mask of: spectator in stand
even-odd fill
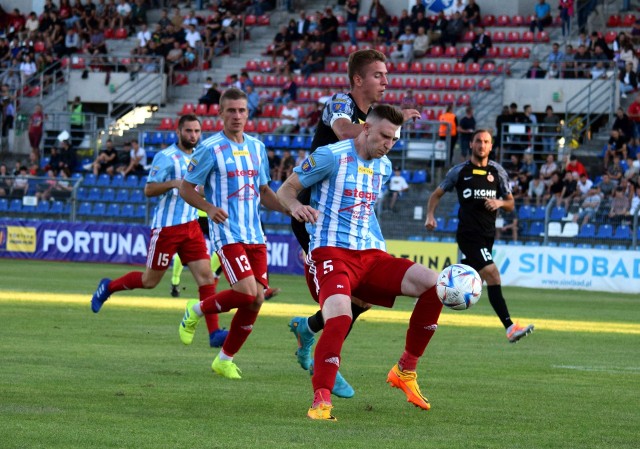
[[[300,122],[300,135],[314,135],[318,124],[320,120],[325,103],[318,101],[315,108],[310,111]]]
[[[544,79],[547,73],[540,65],[540,61],[537,59],[535,59],[525,75],[525,78],[530,79]]]
[[[545,116],[542,120],[542,124],[541,129],[542,133],[543,153],[550,154],[555,152],[558,138],[558,133],[560,129],[560,118],[555,114],[551,105],[548,105],[545,110]]]
[[[561,203],[556,203],[558,206],[562,205],[567,212],[570,208],[574,199],[580,195],[577,189],[577,185],[579,176],[576,172],[572,172],[566,171],[563,180],[563,188],[561,198]]]
[[[579,174],[577,175],[587,174],[587,172],[584,166],[578,159],[576,155],[571,155],[566,165],[565,170],[565,171],[570,172],[576,172]]]
[[[18,197],[20,198],[27,194],[29,187],[29,181],[28,170],[26,166],[21,166],[18,173],[12,183],[11,188],[9,195],[13,197]]]
[[[605,40],[598,31],[593,31],[591,35],[590,46],[589,51],[594,54],[594,58],[598,59],[602,59],[604,61],[610,61],[614,59],[614,53]],[[596,51],[600,48],[600,52]]]
[[[132,139],[130,143],[131,146],[129,164],[125,167],[121,167],[120,172],[124,177],[133,174],[140,176],[144,174],[146,170],[147,160],[146,152],[139,144],[137,139]]]
[[[325,46],[325,50],[327,53],[330,52],[332,44],[339,42],[339,37],[338,33],[339,23],[331,8],[326,8],[325,15],[321,18],[319,23],[322,37],[322,41],[324,42]]]
[[[296,83],[292,74],[289,74],[286,81],[282,87],[280,95],[274,98],[274,104],[286,104],[290,100],[297,101],[297,91],[298,87]]]
[[[29,118],[28,131],[28,135],[31,148],[31,153],[39,159],[40,153],[40,144],[42,139],[43,133],[43,126],[45,118],[41,104],[36,104],[34,111]]]
[[[305,76],[305,80],[308,79],[311,74],[323,70],[325,65],[325,57],[324,44],[321,42],[316,42],[311,44],[311,53],[307,58],[304,65],[301,69],[301,73]]]
[[[616,183],[619,183],[623,176],[624,172],[621,165],[620,161],[621,161],[620,157],[614,154],[612,163],[609,164],[606,169],[606,174],[608,174],[611,180]]]
[[[443,34],[440,40],[440,45],[443,49],[448,43],[451,46],[455,47],[458,42],[462,37],[464,29],[464,22],[460,13],[456,12],[447,23]],[[474,50],[472,46],[472,49],[468,53],[468,54]]]
[[[115,29],[120,28],[129,28],[132,22],[132,8],[126,0],[119,0],[118,4],[116,8],[116,16],[113,17],[111,24],[111,28]],[[182,26],[182,23],[179,24]]]
[[[443,46],[441,41],[445,34],[447,29],[448,21],[445,15],[444,11],[440,11],[437,16],[435,20],[429,28],[424,28],[428,30],[429,41],[433,44],[439,43]],[[416,28],[414,25],[414,31]]]
[[[276,154],[274,149],[269,149],[267,152],[268,160],[269,162],[270,176],[272,180],[280,180],[279,170],[280,164],[282,159]]]
[[[634,48],[630,42],[626,41],[621,45],[621,50],[618,56],[619,63],[623,69],[627,65],[625,64],[631,63],[631,71],[635,72],[638,70],[638,66],[639,60],[637,56]]]
[[[576,71],[576,78],[590,78],[591,76],[590,70],[591,66],[591,62],[592,56],[585,45],[579,45],[577,52],[574,56],[575,67]]]
[[[629,216],[630,202],[628,197],[624,195],[624,191],[621,187],[617,187],[614,191],[613,197],[611,203],[608,218],[609,223],[616,225],[619,225],[627,221]]]
[[[114,148],[112,139],[108,139],[105,144],[105,148],[100,150],[99,154],[92,164],[92,170],[94,175],[97,176],[100,174],[105,173],[111,176],[115,173],[115,168],[118,161],[118,155],[117,150]]]
[[[300,115],[298,107],[295,104],[294,100],[289,99],[285,106],[282,110],[280,117],[281,121],[281,125],[274,129],[273,134],[292,134],[298,129],[299,125],[299,115]]]
[[[245,91],[246,87],[249,86],[254,87],[254,83],[251,79],[247,71],[242,71],[239,78],[240,84],[240,89],[244,91]]]
[[[419,27],[413,43],[413,58],[418,58],[426,55],[429,49],[430,41],[429,37],[426,33],[425,27]]]
[[[522,162],[520,168],[520,173],[525,174],[528,181],[538,176],[538,169],[536,164],[533,159],[533,152],[529,151],[525,151],[523,155]]]
[[[547,61],[549,65],[556,63],[559,67],[563,63],[565,58],[565,54],[560,50],[560,45],[555,41],[552,45],[552,50],[547,57]]]
[[[465,0],[456,0],[455,4],[454,4],[449,8],[445,11],[449,16],[453,16],[456,12],[461,14],[463,13],[466,6],[465,4]]]
[[[345,10],[347,14],[346,21],[347,28],[351,45],[357,45],[356,33],[357,29],[358,21],[358,17],[360,6],[360,2],[357,0],[347,0],[345,4]]]
[[[503,141],[503,124],[508,123],[512,120],[509,107],[510,106],[504,105],[500,114],[496,117],[495,126],[495,147],[497,152],[500,152],[502,149]]]
[[[409,14],[407,9],[402,9],[401,14],[397,21],[397,32],[394,38],[398,39],[405,31],[407,26],[412,27],[413,19]]]
[[[447,105],[444,113],[440,116],[439,121],[443,123],[439,128],[439,136],[440,140],[446,140],[448,134],[450,137],[450,145],[448,149],[448,153],[447,164],[452,164],[453,160],[454,149],[457,141],[457,133],[458,123],[456,115],[453,112],[453,105]],[[446,126],[447,123],[450,126]]]
[[[193,24],[189,24],[185,26],[184,34],[184,38],[191,48],[196,48],[200,45],[202,45],[202,38],[196,27],[197,26]],[[143,29],[145,29],[147,25],[143,25]]]
[[[582,174],[579,179],[577,183],[577,189],[578,193],[577,197],[581,200],[585,198],[588,192],[594,185],[593,181],[584,174]]]
[[[621,95],[623,99],[627,98],[627,93],[633,92],[637,89],[638,85],[636,73],[633,69],[633,63],[627,62],[625,67],[619,71],[619,88]]]
[[[287,27],[283,25],[284,26],[280,26],[279,30],[276,34],[273,40],[272,45],[271,53],[272,57],[272,63],[275,64],[277,56],[283,56],[285,51],[286,50],[290,50],[290,42],[287,42],[286,38],[287,32]]]
[[[254,85],[247,85],[244,90],[246,94],[247,98],[248,119],[252,119],[261,113],[261,107],[259,94],[254,90]]]
[[[413,19],[417,18],[418,14],[421,13],[424,15],[426,14],[426,8],[422,0],[416,0],[414,5],[411,8],[411,19]]]
[[[76,169],[77,165],[77,158],[76,149],[72,145],[72,143],[68,140],[63,140],[60,144],[59,158],[58,167],[53,167],[58,173],[63,170],[67,170],[69,173],[73,173]]]
[[[80,35],[76,32],[75,28],[67,28],[64,43],[65,49],[64,54],[69,55],[79,52],[82,46]]]
[[[582,200],[580,204],[580,209],[578,214],[574,214],[573,219],[573,223],[578,223],[582,226],[595,219],[602,201],[602,197],[597,187],[591,186]]]
[[[374,33],[373,45],[384,45],[391,46],[393,38],[393,34],[390,28],[388,18],[384,17],[378,21],[377,28]]]
[[[561,19],[562,23],[562,34],[563,38],[571,35],[570,29],[571,27],[571,18],[574,12],[574,0],[559,0],[558,7],[560,11],[559,15]]]
[[[379,24],[382,19],[386,20],[388,15],[385,8],[380,0],[373,0],[370,6],[369,13],[369,19],[366,23],[366,29],[369,33],[373,28]]]
[[[517,243],[518,239],[519,224],[517,216],[516,207],[514,209],[508,212],[502,209],[499,209],[498,218],[496,221],[496,239],[501,239],[504,233],[509,233],[510,231],[512,241]]]
[[[279,169],[280,180],[283,182],[290,176],[295,166],[295,158],[291,154],[290,150],[284,150]]]
[[[539,175],[533,178],[529,184],[527,192],[527,195],[524,200],[526,205],[529,205],[533,203],[537,207],[541,206],[546,193],[547,193],[547,187],[543,179],[541,173]]]
[[[219,104],[221,93],[218,88],[218,83],[212,83],[211,85],[202,97],[198,99],[199,104],[205,104],[209,106],[213,104]]]
[[[299,19],[296,21],[297,25],[297,31],[303,41],[305,37],[309,35],[310,30],[309,29],[311,22],[307,16],[305,11],[301,10],[299,14]]]
[[[534,32],[537,27],[539,32],[543,32],[544,28],[550,26],[552,22],[551,8],[549,4],[547,4],[545,0],[539,0],[539,3],[535,7],[534,14],[534,18],[530,24],[530,31]]]
[[[307,152],[303,149],[299,149],[297,153],[297,156],[295,162],[295,166],[297,167],[301,165],[306,160],[308,156]]]
[[[472,41],[472,45],[471,49],[467,51],[461,60],[461,62],[465,63],[470,59],[477,63],[480,58],[485,56],[487,52],[488,48],[492,47],[492,41],[490,36],[485,32],[484,27],[480,26],[477,29],[475,36]]]
[[[471,153],[471,147],[470,147],[473,135],[476,128],[476,121],[473,112],[473,107],[469,106],[465,110],[465,114],[459,121],[458,133],[460,138],[460,146],[462,161],[467,160]]]
[[[613,127],[610,133],[610,137],[608,142],[603,149],[602,156],[604,160],[604,168],[605,170],[609,167],[609,163],[616,155],[619,160],[626,160],[628,152],[627,145],[627,138],[621,135],[619,130]]]
[[[628,180],[631,185],[637,190],[640,186],[640,166],[636,166],[633,157],[629,156],[626,162],[626,168],[624,174],[622,178]]]
[[[600,183],[599,182],[597,186],[602,194],[603,195],[603,199],[612,196],[613,192],[617,186],[617,183],[610,178],[609,174],[605,172],[602,176]]]
[[[544,202],[546,202],[551,199],[555,199],[555,204],[557,205],[561,204],[561,199],[562,197],[564,184],[562,179],[556,170],[551,176],[549,183],[549,187],[546,194],[545,193]]]
[[[414,34],[410,25],[407,25],[404,30],[404,33],[399,36],[396,42],[397,46],[397,50],[392,51],[390,57],[393,62],[398,62],[403,61],[408,63],[413,60],[414,46],[414,42],[416,35]]]
[[[462,13],[462,19],[466,28],[471,30],[480,25],[481,22],[480,7],[476,4],[475,0],[468,0],[468,4],[464,9]]]
[[[637,93],[633,102],[629,106],[627,110],[627,114],[629,118],[632,122],[634,126],[634,131],[632,137],[634,140],[634,144],[636,145],[640,144],[640,93]]]
[[[399,166],[395,166],[393,175],[389,178],[389,189],[387,197],[389,199],[388,208],[394,213],[398,212],[395,206],[397,201],[401,194],[409,189],[409,186],[406,180],[401,174],[401,169]]]

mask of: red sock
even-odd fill
[[[319,404],[322,403],[326,403],[331,404],[331,393],[329,390],[325,389],[319,389],[314,392],[314,396],[313,407],[315,407]]]
[[[218,314],[206,314],[205,319],[207,326],[209,334],[219,329],[219,319]],[[199,296],[200,302],[207,298],[211,296],[215,295],[215,287],[212,283],[208,285],[204,285],[199,287]]]
[[[228,289],[207,298],[201,300],[201,310],[205,315],[226,312],[234,308],[239,308],[248,306],[254,302],[256,298],[253,296],[242,293],[230,289]]]
[[[335,378],[339,369],[341,349],[351,324],[351,317],[345,315],[341,315],[325,321],[324,329],[315,349],[314,356],[314,373],[312,379],[312,383],[314,391],[322,389],[332,390],[335,382]]]
[[[437,327],[437,322],[443,306],[437,296],[435,285],[422,294],[418,299],[411,316],[406,336],[405,351],[399,363],[401,369],[406,370],[415,371],[417,364],[418,358],[422,356],[427,346]]]
[[[124,290],[131,290],[136,289],[143,288],[142,280],[143,272],[130,272],[121,277],[111,281],[108,287],[110,293],[113,293]]]
[[[231,321],[229,333],[224,343],[223,348],[224,353],[230,356],[234,356],[238,352],[245,342],[252,331],[253,325],[258,317],[258,311],[251,310],[247,307],[240,307]]]

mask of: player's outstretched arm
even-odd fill
[[[223,209],[216,207],[199,194],[196,189],[197,185],[184,180],[182,180],[179,188],[179,192],[182,199],[190,205],[207,213],[207,214],[214,222],[219,224],[223,222],[228,218],[228,214]]]
[[[437,223],[435,217],[435,211],[439,203],[441,198],[445,193],[443,189],[438,186],[430,196],[428,201],[427,210],[427,215],[425,223],[425,227],[430,231],[436,229]]]
[[[315,223],[318,217],[318,211],[308,205],[304,205],[297,200],[298,195],[303,189],[303,187],[299,180],[297,173],[293,172],[287,179],[279,189],[276,194],[279,201],[282,206],[292,217],[301,222]]]
[[[284,209],[278,200],[275,192],[266,184],[260,186],[260,200],[261,204],[271,210],[281,212],[288,215],[288,211]]]
[[[144,193],[146,197],[154,197],[159,196],[174,188],[179,188],[182,181],[176,179],[163,182],[146,182],[144,189]]]

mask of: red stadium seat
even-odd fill
[[[208,105],[204,104],[198,104],[195,109],[195,114],[199,116],[206,116],[208,113]]]
[[[436,117],[435,118],[435,113],[433,109],[423,109],[423,112],[425,116],[425,119],[430,121],[434,121]]]
[[[343,73],[347,73],[348,69],[348,61],[341,61],[339,64],[338,72]]]
[[[422,63],[421,63],[418,61],[414,61],[413,63],[412,61],[410,68],[410,72],[413,73],[419,74],[423,72],[423,68]]]
[[[358,16],[358,25],[361,26],[365,26],[370,17],[367,15],[363,15],[365,14]]]
[[[478,84],[478,88],[482,90],[491,90],[491,86],[490,81],[489,79],[482,79]]]
[[[409,66],[407,62],[398,62],[396,65],[395,71],[398,73],[407,73],[409,70]]]
[[[512,19],[511,20],[511,25],[514,26],[523,26],[525,23],[524,17],[521,15],[514,15]]]
[[[319,80],[319,87],[321,87],[325,88],[333,86],[333,80],[330,76],[326,75],[325,76],[321,76]]]
[[[45,51],[45,43],[42,41],[36,41],[34,44],[34,51],[38,53]]]
[[[522,33],[522,38],[521,38],[523,42],[530,43],[534,41],[534,34],[530,31],[526,31]]]
[[[539,42],[548,43],[550,40],[549,34],[545,31],[539,31],[538,33],[537,31],[535,38],[536,42]]]
[[[245,70],[248,71],[257,71],[259,70],[259,66],[257,61],[253,60],[248,60],[245,66]]]
[[[349,87],[349,82],[347,77],[343,75],[339,75],[339,76],[334,77],[334,86],[338,87],[347,88]]]
[[[430,57],[442,57],[443,53],[442,47],[438,46],[435,46],[431,47],[429,54]]]
[[[299,87],[303,85],[304,85],[304,76],[302,75],[294,75],[293,78],[293,80],[296,84]]]
[[[336,57],[340,57],[345,55],[345,49],[343,45],[341,44],[336,44],[338,45],[333,45],[331,48],[331,53],[330,51],[331,56]]]
[[[470,95],[468,94],[462,94],[458,97],[457,102],[457,104],[462,105],[469,105],[471,102]]]
[[[446,93],[442,95],[441,104],[449,105],[450,104],[455,104],[456,99],[455,94],[451,93]]]
[[[448,83],[447,85],[447,89],[450,90],[460,90],[461,88],[461,83],[460,78],[450,78]]]
[[[206,115],[213,116],[217,116],[219,113],[219,104],[213,104],[209,106],[208,114]]]
[[[346,20],[344,16],[339,14],[336,14],[335,16],[338,22],[339,26],[345,26],[346,24]]]
[[[445,52],[445,56],[447,57],[456,58],[457,56],[457,51],[456,47],[452,46],[450,46],[446,48]]]
[[[496,20],[496,25],[505,27],[510,25],[510,20],[509,16],[505,15],[499,15]]]
[[[622,20],[622,26],[627,27],[632,27],[636,20],[636,16],[632,14],[626,14]]]
[[[311,95],[313,103],[319,101],[320,98],[324,96],[323,91],[319,90],[314,90]]]
[[[257,19],[256,15],[252,14],[250,14],[245,16],[245,25],[248,26],[252,26],[257,24]]]
[[[358,51],[358,45],[349,45],[346,50],[346,53],[349,54],[354,53],[352,52]]]
[[[493,46],[489,48],[487,52],[487,56],[491,58],[499,58],[500,56],[500,48],[497,46]]]
[[[471,63],[466,66],[466,73],[472,75],[481,73],[480,72],[480,64],[478,63]]]
[[[387,55],[391,52],[389,52],[387,46],[383,44],[378,44],[380,45],[376,45],[375,50],[376,50],[386,55]]]
[[[476,83],[475,79],[471,78],[467,78],[463,81],[462,85],[462,89],[465,90],[471,90],[475,89]]]
[[[426,104],[432,105],[436,105],[440,104],[440,95],[437,93],[431,92],[433,93],[429,93],[427,97],[427,102]]]
[[[257,133],[262,134],[270,132],[270,128],[271,126],[269,120],[262,119],[258,120],[258,121],[256,129]]]
[[[400,89],[404,87],[403,83],[403,79],[398,77],[395,77],[390,80],[389,85],[390,88],[395,88]]]
[[[205,132],[213,132],[215,129],[215,125],[213,120],[208,118],[203,120],[202,121],[202,131]]]
[[[619,27],[621,23],[621,19],[620,15],[615,14],[610,16],[609,17],[607,21],[607,27]]]
[[[507,33],[506,40],[508,42],[519,42],[520,40],[520,36],[519,32],[515,31],[511,31]]]
[[[431,89],[432,87],[432,80],[429,78],[422,77],[419,82],[419,88],[425,90]]]
[[[411,77],[406,79],[404,84],[405,86],[405,88],[416,89],[417,89],[418,85],[418,83],[417,78],[413,77]]]
[[[271,64],[271,62],[267,60],[261,60],[259,63],[260,70],[268,71],[272,69]]]
[[[502,57],[507,58],[514,58],[515,56],[515,51],[513,47],[506,46],[502,48]]]
[[[502,31],[496,31],[493,35],[493,39],[492,39],[494,43],[501,43],[506,41],[506,36],[504,32]]]
[[[464,74],[466,70],[465,65],[464,63],[458,62],[454,64],[453,69],[453,73],[456,74]]]
[[[252,80],[255,86],[259,87],[261,86],[265,86],[265,79],[263,75],[255,75]]]
[[[265,79],[265,85],[271,87],[273,87],[278,86],[278,79],[276,75],[267,75]]]
[[[612,44],[615,40],[617,36],[617,33],[614,31],[609,31],[605,34],[604,38],[606,43],[608,44]]]
[[[337,72],[338,70],[338,62],[336,61],[328,61],[325,65],[325,71],[330,72]]]
[[[528,59],[530,56],[530,48],[528,47],[521,47],[517,49],[516,54],[516,58],[521,59]]]
[[[464,33],[462,40],[464,42],[470,42],[474,40],[475,34],[473,31],[468,31]]]
[[[313,88],[317,88],[319,85],[318,77],[314,75],[311,75],[305,80],[304,85],[307,87]]]
[[[442,90],[446,89],[446,80],[443,78],[437,78],[434,80],[433,87],[436,90]]]
[[[185,103],[182,108],[178,115],[194,114],[195,112],[195,108],[193,104],[189,103]]]
[[[260,15],[257,19],[257,24],[260,25],[266,26],[270,25],[270,15],[268,14],[262,14],[264,15]]]
[[[107,39],[113,39],[114,37],[114,30],[111,28],[105,28],[104,31],[104,38]]]
[[[424,68],[423,72],[433,74],[431,73],[436,73],[437,69],[437,64],[433,62],[426,62],[424,66]]]
[[[439,65],[438,73],[441,74],[450,74],[452,71],[452,66],[451,64],[447,62],[444,62]]]
[[[252,133],[256,132],[256,124],[254,120],[247,120],[246,124],[245,125],[244,131],[248,133]]]
[[[495,16],[490,14],[487,14],[482,16],[481,21],[482,24],[485,28],[494,26],[495,22]]]
[[[481,72],[484,73],[493,73],[496,71],[495,64],[492,62],[485,62],[481,69]]]
[[[30,97],[35,97],[41,94],[41,86],[38,85],[31,88],[28,88],[28,85],[27,88],[28,89],[25,93],[25,96]]]
[[[275,105],[271,103],[266,103],[262,109],[262,111],[261,116],[266,117],[276,117],[276,109]]]
[[[216,119],[214,125],[214,131],[220,131],[223,129],[224,125],[223,120],[221,119]]]
[[[386,103],[398,103],[398,95],[396,92],[390,91],[386,91],[383,97],[383,101]]]
[[[421,106],[425,104],[426,104],[427,98],[426,100],[426,95],[423,93],[420,92],[415,94],[415,99],[417,104]]]
[[[461,58],[469,51],[471,47],[467,45],[464,45],[457,48],[457,55]],[[492,46],[491,48],[493,48]]]
[[[300,102],[310,102],[311,100],[311,95],[309,90],[299,90],[297,94],[297,101]]]
[[[114,37],[116,39],[126,39],[128,35],[127,30],[126,28],[117,28],[119,29],[115,30]]]

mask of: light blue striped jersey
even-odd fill
[[[176,187],[160,195],[158,204],[155,208],[151,225],[152,229],[177,225],[186,223],[197,219],[197,209],[186,203],[180,196]],[[158,153],[154,157],[147,181],[149,183],[159,183],[183,178],[187,173],[187,168],[192,156],[187,154],[178,148],[176,144],[172,145]]]
[[[303,187],[311,189],[311,206],[319,211],[319,217],[316,224],[306,224],[310,237],[310,251],[318,247],[328,246],[360,250],[373,249],[387,250],[375,213],[374,204],[381,197],[382,187],[389,179],[392,173],[391,163],[387,157],[365,161],[357,155],[353,140],[349,139],[318,148],[299,166],[294,168]]]
[[[260,186],[267,184],[270,180],[268,159],[264,145],[261,141],[243,133],[243,144],[238,144],[228,139],[222,131],[201,142],[194,153],[185,178],[188,182],[205,186],[205,199],[228,213],[229,218],[221,224],[217,224],[210,220],[210,230],[211,240],[216,251],[225,245],[236,243],[257,244],[266,243],[260,220]]]

